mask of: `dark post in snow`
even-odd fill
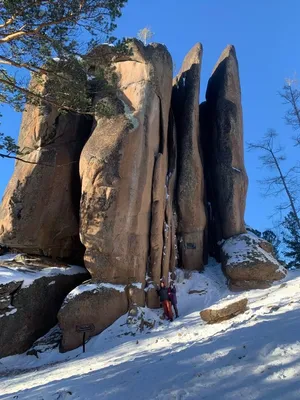
[[[86,324],[84,325],[77,325],[76,328],[76,332],[83,332],[83,340],[82,345],[83,349],[83,353],[85,353],[85,348],[86,336],[86,332],[92,332],[96,329],[95,328],[94,324]]]

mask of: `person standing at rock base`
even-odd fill
[[[160,303],[161,301],[164,310],[164,314],[165,318],[172,322],[173,320],[173,315],[171,302],[170,302],[168,293],[168,289],[163,281],[160,282],[160,287],[157,291],[158,294],[160,298]]]
[[[177,301],[176,288],[173,281],[170,283],[170,287],[168,289],[168,296],[172,306],[175,312],[176,319],[177,318],[179,317],[177,305]]]

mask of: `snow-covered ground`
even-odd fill
[[[180,318],[171,323],[163,322],[159,319],[160,311],[142,310],[147,320],[155,322],[154,329],[146,328],[140,333],[137,323],[129,327],[126,323],[126,316],[121,317],[113,326],[87,343],[87,350],[85,354],[79,349],[61,355],[56,349],[41,354],[39,360],[35,356],[19,355],[0,360],[0,399],[73,400],[87,400],[98,399],[111,400],[174,399],[271,400],[277,399],[288,400],[300,400],[300,272],[291,270],[285,280],[268,289],[239,294],[233,294],[228,291],[219,265],[212,261],[204,273],[193,273],[190,279],[185,279],[181,273],[177,284]],[[199,310],[234,297],[249,299],[249,310],[233,319],[214,325],[207,325],[200,320]]]

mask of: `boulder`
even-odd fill
[[[237,289],[238,287],[247,289],[267,287],[274,281],[283,279],[286,275],[287,271],[272,255],[261,247],[261,239],[249,232],[248,233],[235,236],[227,240],[222,244],[221,251],[222,266],[231,283],[231,287]]]
[[[202,162],[200,157],[199,140],[199,106],[200,74],[202,55],[202,45],[196,44],[187,55],[179,73],[174,80],[172,96],[172,107],[174,114],[176,124],[178,145],[178,175],[177,192],[178,214],[178,234],[180,241],[180,256],[182,267],[191,270],[201,270],[203,267],[203,234],[206,224],[206,217],[204,205],[204,182]]]
[[[167,134],[172,82],[172,60],[166,48],[158,44],[143,46],[141,42],[134,40],[128,45],[133,54],[114,64],[119,90],[115,98],[109,99],[114,105],[114,118],[96,118],[96,124],[92,133],[82,152],[80,160],[80,173],[82,181],[82,191],[80,212],[81,216],[80,232],[82,241],[86,248],[85,257],[85,264],[95,280],[120,284],[145,281],[146,267],[150,250],[149,239],[152,204],[153,175],[155,160],[161,158],[160,165],[161,180],[163,187],[158,190],[163,193],[167,171]],[[163,253],[163,244],[162,240],[157,243],[158,248],[157,252]],[[164,199],[160,199],[158,216],[164,207]],[[163,229],[163,218],[156,222]]]
[[[202,310],[200,313],[201,319],[210,324],[217,323],[230,319],[246,311],[248,299],[242,299],[230,301],[208,309]]]
[[[6,189],[0,208],[0,243],[26,253],[71,259],[75,261],[82,260],[83,254],[83,248],[79,240],[79,212],[80,194],[79,157],[83,146],[90,132],[90,124],[85,117],[72,114],[61,114],[50,105],[38,107],[27,103],[23,115],[18,144],[25,162],[16,161],[14,173]],[[32,89],[42,93],[46,93],[47,81],[43,84],[33,79],[31,83]]]
[[[217,216],[217,222],[221,228],[222,238],[227,239],[235,235],[245,232],[244,215],[248,180],[244,164],[243,122],[238,64],[234,47],[229,45],[223,52],[215,67],[208,84],[206,95],[206,103],[202,106],[205,119],[209,120],[204,123],[207,131],[206,155],[210,158],[208,166],[211,170],[209,178],[213,193],[209,198]]]
[[[48,264],[43,267],[35,265],[26,265],[13,261],[4,261],[0,260],[0,358],[16,354],[22,353],[30,348],[34,341],[43,335],[57,323],[57,314],[66,295],[75,287],[88,277],[87,271],[81,267],[71,266],[57,267],[54,262],[51,267]]]
[[[155,309],[160,308],[160,300],[156,290],[156,287],[152,284],[148,285],[145,290],[146,298],[146,304],[148,308]]]
[[[114,285],[107,283],[88,282],[79,286],[69,293],[64,302],[58,314],[59,325],[62,331],[62,339],[60,351],[65,352],[76,348],[82,344],[83,334],[79,329],[83,326],[92,326],[91,330],[86,332],[86,339],[100,333],[108,327],[120,317],[128,311],[128,302],[126,292],[126,287],[123,285]]]

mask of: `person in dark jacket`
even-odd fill
[[[177,301],[176,288],[173,281],[172,283],[171,281],[170,286],[168,289],[168,293],[169,299],[174,309],[176,317],[177,318],[179,317],[177,305]]]
[[[160,282],[160,287],[157,291],[158,294],[160,298],[160,302],[162,303],[164,311],[164,314],[165,318],[166,318],[172,322],[173,320],[173,315],[171,302],[170,302],[168,293],[168,289],[163,281]]]

